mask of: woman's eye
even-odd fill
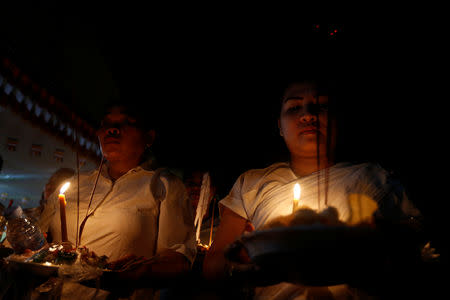
[[[295,114],[300,112],[307,111],[308,113],[315,114],[322,112],[327,112],[328,110],[328,104],[317,104],[313,103],[307,105],[305,109],[303,105],[294,105],[290,107],[287,109],[287,113],[290,113]]]
[[[289,108],[288,108],[287,112],[289,112],[294,113],[299,111],[303,109],[303,106],[299,105],[295,105],[297,106],[293,106]]]
[[[124,123],[127,125],[134,126],[137,122],[137,120],[133,118],[130,118],[126,119]]]
[[[99,129],[104,129],[109,128],[111,124],[107,122],[103,121],[102,121],[100,125]]]

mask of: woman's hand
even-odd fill
[[[140,284],[139,283],[145,275],[152,271],[148,269],[148,264],[151,259],[146,259],[141,256],[137,256],[133,254],[128,254],[117,260],[110,262],[106,265],[107,271],[106,269],[98,280],[91,280],[79,282],[84,285],[93,288],[100,288],[108,291],[120,297],[128,298],[135,289],[139,288]]]
[[[168,249],[150,258],[130,254],[108,264],[107,268],[112,271],[104,271],[100,279],[100,285],[102,289],[109,290],[113,292],[122,291],[124,286],[128,290],[140,288],[166,286],[179,279],[186,274],[189,269],[189,262],[183,254]]]
[[[253,226],[249,221],[238,215],[228,208],[226,207],[222,207],[221,221],[215,235],[215,239],[205,258],[203,266],[203,274],[208,280],[219,281],[229,277],[230,273],[229,268],[229,263],[224,254],[233,242],[235,242],[241,235],[254,230]],[[240,257],[239,262],[248,263],[249,259],[248,255],[242,250],[244,252],[235,252],[236,256]]]
[[[133,268],[146,260],[145,257],[141,256],[139,257],[133,254],[129,254],[117,260],[110,262],[106,265],[106,268],[111,270],[120,272],[121,271],[125,271],[129,269],[133,269]]]

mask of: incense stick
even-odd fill
[[[80,202],[79,191],[80,191],[79,184],[80,175],[79,160],[79,154],[77,150],[76,155],[77,173],[77,213],[76,238],[76,245],[75,249],[78,249],[78,239],[79,221],[79,206]]]
[[[104,157],[102,155],[101,161],[100,163],[98,172],[96,178],[93,189],[92,189],[89,201],[88,207],[86,211],[86,216],[88,215],[89,211],[92,201],[93,197],[100,175],[102,167],[104,161]]]
[[[88,217],[90,216],[89,211],[92,201],[93,197],[98,181],[101,171],[103,165],[104,159],[103,154],[102,156],[98,171],[94,185],[93,189],[92,189],[89,202],[88,207],[86,211],[86,215],[83,221],[80,226],[78,238],[78,242],[81,244],[81,238],[85,223]]]
[[[76,232],[75,249],[79,248],[78,247],[78,239],[79,219],[79,206],[80,202],[79,193],[79,184],[80,172],[79,153],[77,145],[75,146],[76,152],[76,164],[77,184],[77,213],[76,228]],[[74,143],[77,144],[77,133],[75,129],[73,132]]]
[[[216,201],[216,197],[214,197],[213,201],[212,214],[210,230],[209,247],[211,246],[212,242],[212,237],[214,221],[215,205]]]
[[[317,172],[317,194],[318,192],[317,199],[318,211],[320,211],[320,176],[321,172],[320,167],[320,123],[319,116],[320,118],[320,111],[317,109],[316,113],[315,111],[316,121],[317,130],[316,137],[316,152]],[[316,102],[316,106],[319,107],[319,95],[317,91]]]

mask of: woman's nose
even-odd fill
[[[120,134],[120,130],[119,129],[115,127],[110,127],[112,128],[108,128],[106,132],[108,136],[109,135],[114,136],[118,136]]]
[[[303,123],[308,123],[315,122],[317,121],[317,117],[316,115],[309,112],[305,112],[300,118],[300,121]]]

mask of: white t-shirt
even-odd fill
[[[80,246],[85,246],[98,255],[107,255],[110,261],[115,260],[129,254],[150,258],[163,249],[172,249],[182,254],[192,263],[196,253],[196,246],[193,222],[193,212],[188,200],[188,196],[182,181],[172,174],[161,175],[157,190],[163,197],[161,201],[155,200],[150,187],[151,180],[155,172],[146,170],[139,166],[130,170],[114,182],[110,180],[107,171],[107,166],[104,166],[93,197],[90,210],[96,209],[94,214],[89,217],[85,225],[81,239]],[[60,209],[58,197],[59,190],[52,195],[44,210],[40,221],[41,229],[51,233],[55,241],[61,241]],[[67,204],[66,212],[68,239],[75,244],[77,217],[77,180],[73,177],[70,188],[65,192]],[[98,171],[94,171],[87,174],[80,174],[80,193],[79,225],[86,215],[90,197]],[[65,282],[62,299],[85,299],[96,290],[77,284],[73,286]],[[146,297],[141,299],[152,299],[153,295],[152,291],[146,291]],[[96,299],[103,299],[108,294],[102,290]]]
[[[322,170],[301,178],[297,178],[288,163],[276,163],[266,168],[250,170],[245,172],[238,178],[228,196],[218,202],[252,223],[257,231],[274,219],[280,216],[292,214],[293,198],[293,190],[295,183],[299,183],[301,188],[299,206],[307,206],[313,209],[322,209],[326,207],[325,200],[329,206],[333,206],[338,210],[340,220],[346,222],[352,217],[348,196],[352,194],[365,195],[378,203],[380,208],[377,213],[389,218],[399,218],[406,215],[418,216],[419,212],[409,201],[398,183],[392,181],[387,171],[377,165],[368,163],[359,164],[339,163],[328,169],[328,171]],[[256,299],[306,299],[309,290],[303,286],[286,283],[281,283],[276,285],[256,289]],[[343,285],[328,288],[336,298],[345,297],[350,297],[350,291]]]

